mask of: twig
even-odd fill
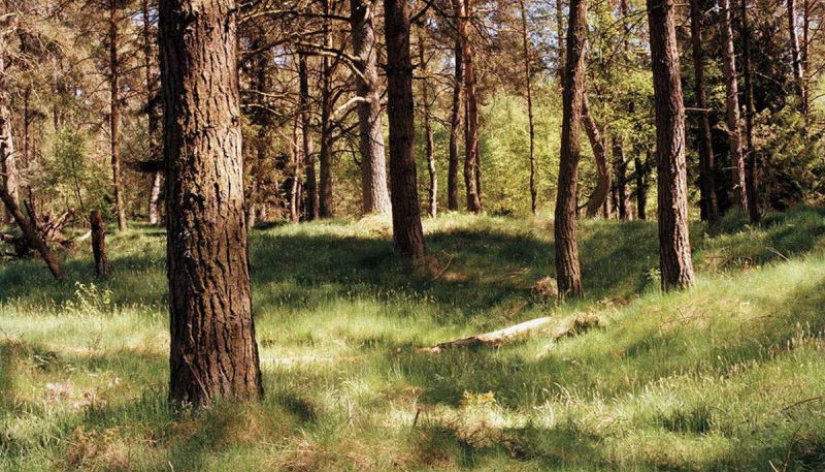
[[[768,250],[773,253],[777,255],[783,259],[788,262],[790,262],[790,259],[780,252],[774,248],[772,247],[767,247]]]

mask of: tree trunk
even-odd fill
[[[661,281],[663,290],[686,288],[694,285],[694,275],[691,257],[687,200],[687,182],[685,152],[684,108],[680,74],[678,43],[676,38],[673,0],[647,0],[653,78],[654,84],[658,181],[658,224],[659,228]]]
[[[149,217],[149,224],[156,225],[160,223],[160,200],[162,189],[162,172],[154,172],[152,178],[152,184],[150,192],[149,210],[150,208]]]
[[[481,213],[482,207],[479,186],[480,181],[479,172],[479,122],[477,88],[477,82],[474,64],[474,54],[469,32],[472,9],[471,0],[454,0],[458,18],[458,29],[461,40],[464,69],[465,109],[465,151],[464,174],[465,185],[467,192],[467,210],[474,213]]]
[[[745,160],[746,180],[746,186],[749,216],[751,223],[758,223],[760,219],[758,204],[757,190],[758,182],[756,161],[757,157],[753,140],[753,125],[754,105],[753,88],[751,72],[752,65],[751,61],[749,20],[747,9],[747,0],[742,0],[741,5],[742,18],[743,62],[743,72],[745,89],[744,93],[745,107],[745,125],[747,152]]]
[[[792,67],[795,90],[802,104],[802,112],[807,115],[807,109],[804,102],[804,84],[803,67],[801,63],[801,58],[798,38],[796,26],[796,5],[795,0],[787,0],[787,14],[792,61]]]
[[[584,125],[594,156],[595,161],[597,168],[597,185],[594,191],[588,199],[586,206],[586,214],[588,218],[595,218],[600,210],[607,200],[611,186],[610,172],[608,167],[604,143],[602,140],[598,126],[590,112],[588,99],[586,93],[583,94],[582,115]]]
[[[449,149],[448,186],[448,209],[451,211],[459,211],[459,202],[458,193],[460,152],[459,145],[461,134],[461,128],[463,81],[463,58],[461,37],[458,33],[455,40],[454,55],[454,69],[455,71],[454,78],[452,104],[450,126]],[[458,15],[458,9],[455,14]]]
[[[528,116],[529,136],[529,162],[530,170],[529,189],[531,197],[531,212],[535,215],[537,206],[537,182],[535,152],[535,133],[532,88],[531,53],[530,48],[526,6],[524,0],[519,0],[522,26],[522,41],[524,61],[526,89],[525,87]]]
[[[315,158],[312,147],[310,106],[307,55],[299,53],[299,107],[301,115],[302,152],[303,156],[306,175],[306,220],[314,220],[319,218],[319,201],[317,189],[317,181],[315,169]]]
[[[97,276],[103,278],[107,278],[109,274],[108,258],[106,254],[105,239],[105,226],[101,211],[93,211],[90,216],[92,239],[92,246],[95,264],[95,271]]]
[[[555,0],[556,16],[556,22],[557,56],[558,61],[556,71],[557,78],[560,88],[564,88],[564,69],[566,61],[565,60],[565,48],[566,40],[563,35],[564,29],[563,20],[564,22],[563,5],[563,0]]]
[[[330,218],[334,217],[333,183],[334,177],[332,166],[333,162],[333,139],[332,135],[333,129],[332,124],[333,102],[332,92],[333,67],[331,59],[328,55],[324,55],[322,59],[321,80],[322,84],[321,97],[321,139],[319,160],[320,164],[319,218]],[[330,17],[332,13],[331,0],[322,0],[324,10],[323,29],[323,40],[324,48],[328,50],[332,49],[332,35],[330,29]]]
[[[587,28],[586,20],[587,0],[570,0],[563,93],[563,108],[559,178],[555,212],[554,234],[555,238],[555,262],[559,294],[580,297],[584,295],[581,278],[578,246],[576,236],[577,195],[578,191],[578,168],[580,157],[580,133],[584,96],[584,50]]]
[[[123,231],[127,230],[126,212],[122,189],[119,148],[120,103],[119,92],[119,82],[120,76],[118,50],[119,34],[119,11],[117,0],[110,0],[109,11],[109,62],[110,108],[110,151],[113,174],[113,182],[118,224],[118,230]]]
[[[731,171],[733,201],[745,212],[748,208],[744,159],[739,122],[740,117],[739,108],[737,75],[735,63],[735,56],[732,30],[730,0],[722,0],[722,8],[724,40],[723,57],[723,73],[725,77],[726,91],[726,111]]]
[[[618,211],[618,219],[625,221],[629,221],[633,219],[630,190],[629,189],[627,175],[628,160],[625,155],[621,138],[617,137],[613,141],[612,151],[613,165],[613,171],[616,177],[616,204]]]
[[[61,271],[51,252],[43,238],[38,234],[36,229],[26,217],[21,210],[16,200],[10,195],[5,187],[0,186],[0,199],[13,220],[21,230],[28,246],[32,248],[40,254],[55,279],[60,280],[66,280],[66,276]],[[0,156],[0,162],[4,159]]]
[[[426,140],[426,149],[429,179],[428,206],[428,215],[433,218],[437,216],[437,191],[438,185],[437,170],[434,152],[434,139],[432,121],[432,104],[430,94],[430,88],[428,66],[428,62],[425,56],[424,39],[424,34],[419,36],[419,66],[422,72],[421,80],[424,120]]]
[[[143,46],[145,77],[145,83],[147,94],[147,102],[146,106],[148,122],[148,130],[150,157],[150,161],[159,161],[162,153],[158,139],[159,124],[159,117],[156,111],[157,107],[152,104],[157,92],[152,71],[153,45],[156,39],[151,29],[150,0],[142,0],[143,26]],[[154,225],[159,223],[159,206],[162,182],[162,173],[157,171],[152,174],[152,183],[149,202],[149,223]]]
[[[390,212],[390,202],[386,171],[385,150],[381,120],[382,107],[380,101],[379,79],[377,66],[378,58],[378,50],[373,15],[376,5],[374,0],[350,0],[353,47],[353,55],[359,59],[356,67],[360,73],[355,75],[356,93],[363,100],[357,104],[359,120],[362,187],[362,210],[364,214],[377,213],[383,214]]]
[[[244,211],[241,117],[236,66],[236,3],[232,0],[164,0],[160,5],[160,39],[164,116],[164,142],[167,182],[167,241],[171,338],[170,349],[170,402],[179,405],[206,406],[221,398],[232,399],[260,398],[263,393],[251,303],[247,245],[247,230]]]
[[[702,44],[702,14],[699,4],[699,0],[690,0],[690,14],[692,47],[695,82],[696,108],[703,110],[698,113],[700,129],[699,143],[700,175],[700,198],[704,216],[713,226],[718,220],[719,215],[715,179],[715,158],[712,146],[712,139],[709,115],[706,111],[708,106],[704,83],[704,52]]]
[[[636,173],[636,192],[635,194],[638,219],[644,221],[646,220],[646,212],[647,194],[649,183],[647,178],[649,170],[650,155],[648,150],[647,161],[643,163],[641,158],[636,157],[634,162]]]
[[[16,160],[16,155],[12,130],[11,113],[8,101],[9,97],[6,85],[6,64],[8,59],[2,54],[0,54],[0,177],[2,186],[4,191],[15,204],[19,206],[19,175]],[[12,208],[7,208],[5,221],[12,223],[15,219]]]
[[[406,0],[385,0],[384,4],[386,48],[387,52],[388,108],[390,151],[390,170],[394,249],[397,254],[417,259],[426,255],[418,194],[414,145],[415,131],[414,127],[413,70],[410,53],[410,26]]]
[[[302,189],[300,176],[302,168],[302,163],[304,159],[302,151],[301,122],[301,111],[299,107],[293,119],[292,152],[292,174],[290,182],[288,203],[289,219],[291,223],[298,223],[300,220],[301,204],[300,206]]]

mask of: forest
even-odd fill
[[[224,0],[4,0],[0,13],[0,472],[439,471],[825,471],[825,40],[825,2],[814,0]]]

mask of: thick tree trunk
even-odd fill
[[[578,169],[580,157],[580,134],[584,95],[584,50],[587,28],[586,20],[587,0],[570,0],[563,94],[563,108],[559,178],[555,212],[554,234],[555,238],[555,262],[559,294],[581,297],[584,293],[582,285],[578,246],[576,236],[577,197],[578,191]]]
[[[611,186],[610,171],[608,167],[605,146],[597,124],[592,116],[586,92],[583,97],[582,114],[585,129],[593,152],[597,170],[597,185],[594,191],[588,199],[586,206],[586,214],[588,218],[595,218],[607,200]]]
[[[333,128],[332,124],[333,104],[332,90],[333,74],[333,67],[332,60],[328,55],[324,55],[322,59],[321,80],[322,84],[321,97],[321,137],[319,161],[320,171],[319,218],[331,218],[335,216],[333,193],[334,176],[332,167],[333,163]],[[332,50],[332,35],[330,27],[332,8],[332,0],[322,0],[325,15],[323,21],[323,39],[324,49]]]
[[[167,242],[171,324],[169,397],[172,404],[206,406],[219,399],[248,399],[261,397],[263,393],[251,303],[243,188],[240,105],[236,67],[236,3],[232,0],[164,0],[160,5],[160,39],[164,116],[164,142],[167,180]]]
[[[522,26],[522,43],[524,60],[525,76],[525,89],[528,115],[529,149],[529,164],[530,168],[529,189],[531,197],[531,212],[535,215],[537,206],[537,172],[535,154],[535,134],[532,87],[531,55],[527,17],[527,13],[524,0],[519,0]]]
[[[414,130],[413,69],[410,53],[410,26],[406,0],[384,0],[384,6],[386,47],[387,51],[388,108],[390,151],[390,170],[394,249],[397,254],[411,257],[416,259],[426,255],[418,194],[415,160]]]
[[[390,199],[387,183],[385,150],[381,120],[381,106],[377,64],[378,60],[378,49],[373,14],[376,7],[375,0],[350,0],[353,47],[354,56],[358,58],[357,68],[361,74],[355,76],[356,92],[362,101],[358,103],[361,160],[362,192],[362,210],[364,214],[377,213],[388,213],[390,209]]]
[[[461,37],[457,33],[456,37],[454,51],[455,58],[454,59],[454,78],[452,104],[450,124],[449,151],[448,182],[448,209],[451,211],[459,211],[459,192],[458,188],[459,182],[460,145],[462,116],[463,105],[462,100],[464,78],[463,77],[463,58]]]
[[[314,220],[319,218],[319,201],[317,189],[317,181],[315,167],[315,158],[312,147],[310,107],[309,96],[309,74],[306,54],[299,54],[299,107],[301,115],[301,123],[302,151],[306,176],[305,189],[306,187],[306,220]]]
[[[708,110],[707,97],[704,84],[704,50],[702,44],[702,12],[699,5],[699,0],[690,0],[690,13],[692,48],[695,82],[696,107],[701,110],[698,115],[700,130],[699,140],[700,178],[700,198],[704,216],[712,225],[717,222],[719,216],[714,171],[715,173],[715,158],[712,146],[712,140],[709,114],[703,110]]]
[[[747,154],[745,158],[746,184],[749,218],[752,223],[758,223],[760,219],[758,204],[758,195],[757,156],[753,140],[753,124],[754,106],[753,87],[751,71],[750,28],[747,7],[747,0],[741,0],[743,52],[742,56],[744,83],[745,89],[744,93],[745,107],[745,131],[747,150]]]
[[[687,200],[687,182],[685,152],[684,108],[680,74],[678,43],[676,38],[673,0],[647,0],[647,9],[650,33],[650,42],[654,87],[656,119],[656,143],[658,178],[658,224],[659,228],[661,281],[663,290],[686,288],[694,285],[694,275],[691,257]]]
[[[434,138],[432,122],[432,103],[430,95],[430,79],[428,69],[428,61],[426,60],[423,33],[419,38],[419,66],[422,72],[421,82],[425,133],[426,139],[425,148],[427,159],[429,179],[428,202],[428,215],[433,218],[437,216],[437,193],[438,185],[437,170],[434,152]]]
[[[108,259],[106,254],[105,237],[105,226],[101,211],[93,211],[90,216],[92,239],[92,247],[95,264],[95,271],[97,276],[103,278],[107,278],[109,274],[109,270]]]
[[[109,62],[110,108],[110,150],[116,208],[119,231],[125,231],[127,227],[126,212],[122,189],[119,148],[120,109],[119,84],[120,76],[118,51],[119,35],[119,10],[117,0],[110,0],[109,11],[109,32],[108,36],[109,46]]]
[[[465,150],[464,177],[467,194],[467,210],[474,213],[480,213],[482,209],[480,190],[479,151],[479,121],[477,87],[477,81],[474,62],[474,53],[470,37],[470,23],[472,12],[471,0],[454,0],[457,13],[458,29],[461,40],[464,69],[465,111]]]
[[[730,0],[722,0],[722,9],[724,41],[723,56],[723,74],[725,78],[726,100],[726,111],[728,134],[733,200],[743,211],[747,211],[748,207],[746,188],[745,169],[744,158],[739,120],[740,120],[737,77],[731,18]]]

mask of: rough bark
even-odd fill
[[[597,186],[591,195],[590,195],[586,204],[586,214],[588,218],[595,218],[600,210],[607,200],[611,186],[610,171],[608,167],[604,142],[599,130],[597,123],[590,112],[588,99],[586,93],[583,95],[582,113],[582,117],[587,135],[593,152],[597,170]]]
[[[448,209],[451,211],[459,211],[459,199],[458,195],[460,151],[459,146],[461,135],[461,130],[463,101],[462,101],[464,77],[463,76],[463,58],[461,37],[457,34],[456,36],[454,50],[454,75],[453,92],[450,125],[449,150],[448,179]]]
[[[376,8],[375,0],[350,0],[353,49],[353,54],[358,60],[356,66],[360,74],[355,74],[356,93],[361,100],[357,105],[359,120],[359,146],[361,157],[362,210],[364,214],[377,213],[386,213],[390,211],[390,201],[387,183],[385,150],[381,120],[381,106],[377,64],[378,58],[378,51],[373,13]]]
[[[414,124],[413,79],[413,69],[410,52],[410,26],[406,0],[384,0],[385,33],[387,53],[388,107],[390,152],[390,171],[394,249],[397,254],[416,259],[426,255],[417,185],[414,142],[415,134]]]
[[[734,204],[738,205],[743,211],[747,211],[748,207],[746,187],[744,156],[741,137],[738,92],[738,86],[731,16],[730,0],[721,0],[723,22],[722,27],[724,40],[723,55],[723,74],[725,79],[726,101],[726,113],[731,173],[732,191]]]
[[[658,184],[658,225],[659,229],[661,281],[663,290],[686,288],[694,285],[694,275],[691,257],[687,200],[687,182],[685,152],[684,104],[681,84],[678,46],[675,29],[674,0],[647,0],[653,78],[654,82]]]
[[[95,264],[95,272],[98,277],[105,278],[109,276],[109,270],[108,259],[106,254],[105,237],[105,226],[101,211],[93,211],[90,216],[92,239],[92,247]]]
[[[263,391],[251,304],[243,189],[240,106],[236,68],[236,3],[232,0],[164,0],[160,5],[160,39],[164,116],[164,146],[167,182],[167,258],[170,295],[170,403],[207,406],[219,399],[250,399],[262,397]]]
[[[571,0],[569,10],[569,18],[567,34],[566,61],[564,75],[560,169],[556,202],[554,231],[555,241],[555,260],[557,284],[559,294],[579,297],[584,295],[581,278],[578,246],[576,236],[577,197],[578,189],[578,169],[580,157],[580,135],[584,93],[584,51],[587,27],[586,22],[587,0]]]
[[[719,215],[714,172],[715,172],[715,158],[712,146],[712,140],[709,114],[701,111],[698,115],[699,121],[699,140],[700,178],[700,199],[704,216],[711,224],[715,224],[718,220]],[[701,110],[708,110],[708,105],[704,82],[704,51],[702,43],[702,12],[699,5],[699,0],[690,0],[690,14],[692,49],[695,83],[696,107]]]
[[[482,209],[480,190],[479,151],[479,123],[477,80],[475,71],[474,52],[470,37],[470,23],[472,12],[471,0],[454,0],[457,17],[459,36],[461,40],[464,71],[463,71],[465,102],[465,147],[464,178],[467,197],[467,210],[474,213],[480,213]]]
[[[752,223],[758,223],[760,219],[758,204],[758,181],[756,161],[758,157],[755,150],[753,138],[753,123],[754,107],[753,84],[751,71],[752,67],[750,43],[750,30],[747,6],[747,0],[741,1],[743,55],[742,53],[744,85],[745,115],[745,132],[747,153],[745,157],[746,185],[749,218]]]
[[[438,185],[437,170],[434,151],[434,136],[432,122],[432,100],[430,96],[430,79],[428,69],[428,62],[425,56],[425,49],[423,35],[419,37],[419,66],[422,72],[421,81],[425,134],[426,139],[425,146],[429,177],[428,200],[428,215],[431,217],[437,217],[437,193]]]
[[[314,220],[319,218],[319,201],[317,189],[317,180],[315,168],[315,158],[312,147],[310,106],[309,87],[309,76],[307,58],[305,54],[299,54],[299,107],[301,115],[302,152],[303,156],[306,178],[305,184],[306,192],[306,220]]]
[[[110,151],[114,192],[118,224],[118,230],[123,231],[127,230],[126,212],[121,179],[121,166],[119,150],[120,104],[119,88],[120,84],[120,73],[118,49],[119,35],[120,10],[116,0],[110,0],[109,11],[109,30],[108,34],[109,58],[110,113],[109,120],[110,130]]]
[[[529,187],[531,198],[531,212],[535,215],[537,206],[537,172],[535,154],[535,130],[533,105],[531,52],[530,47],[526,8],[524,0],[519,0],[522,28],[522,44],[524,60],[525,78],[525,88],[528,116],[529,148],[529,166],[530,170]]]

